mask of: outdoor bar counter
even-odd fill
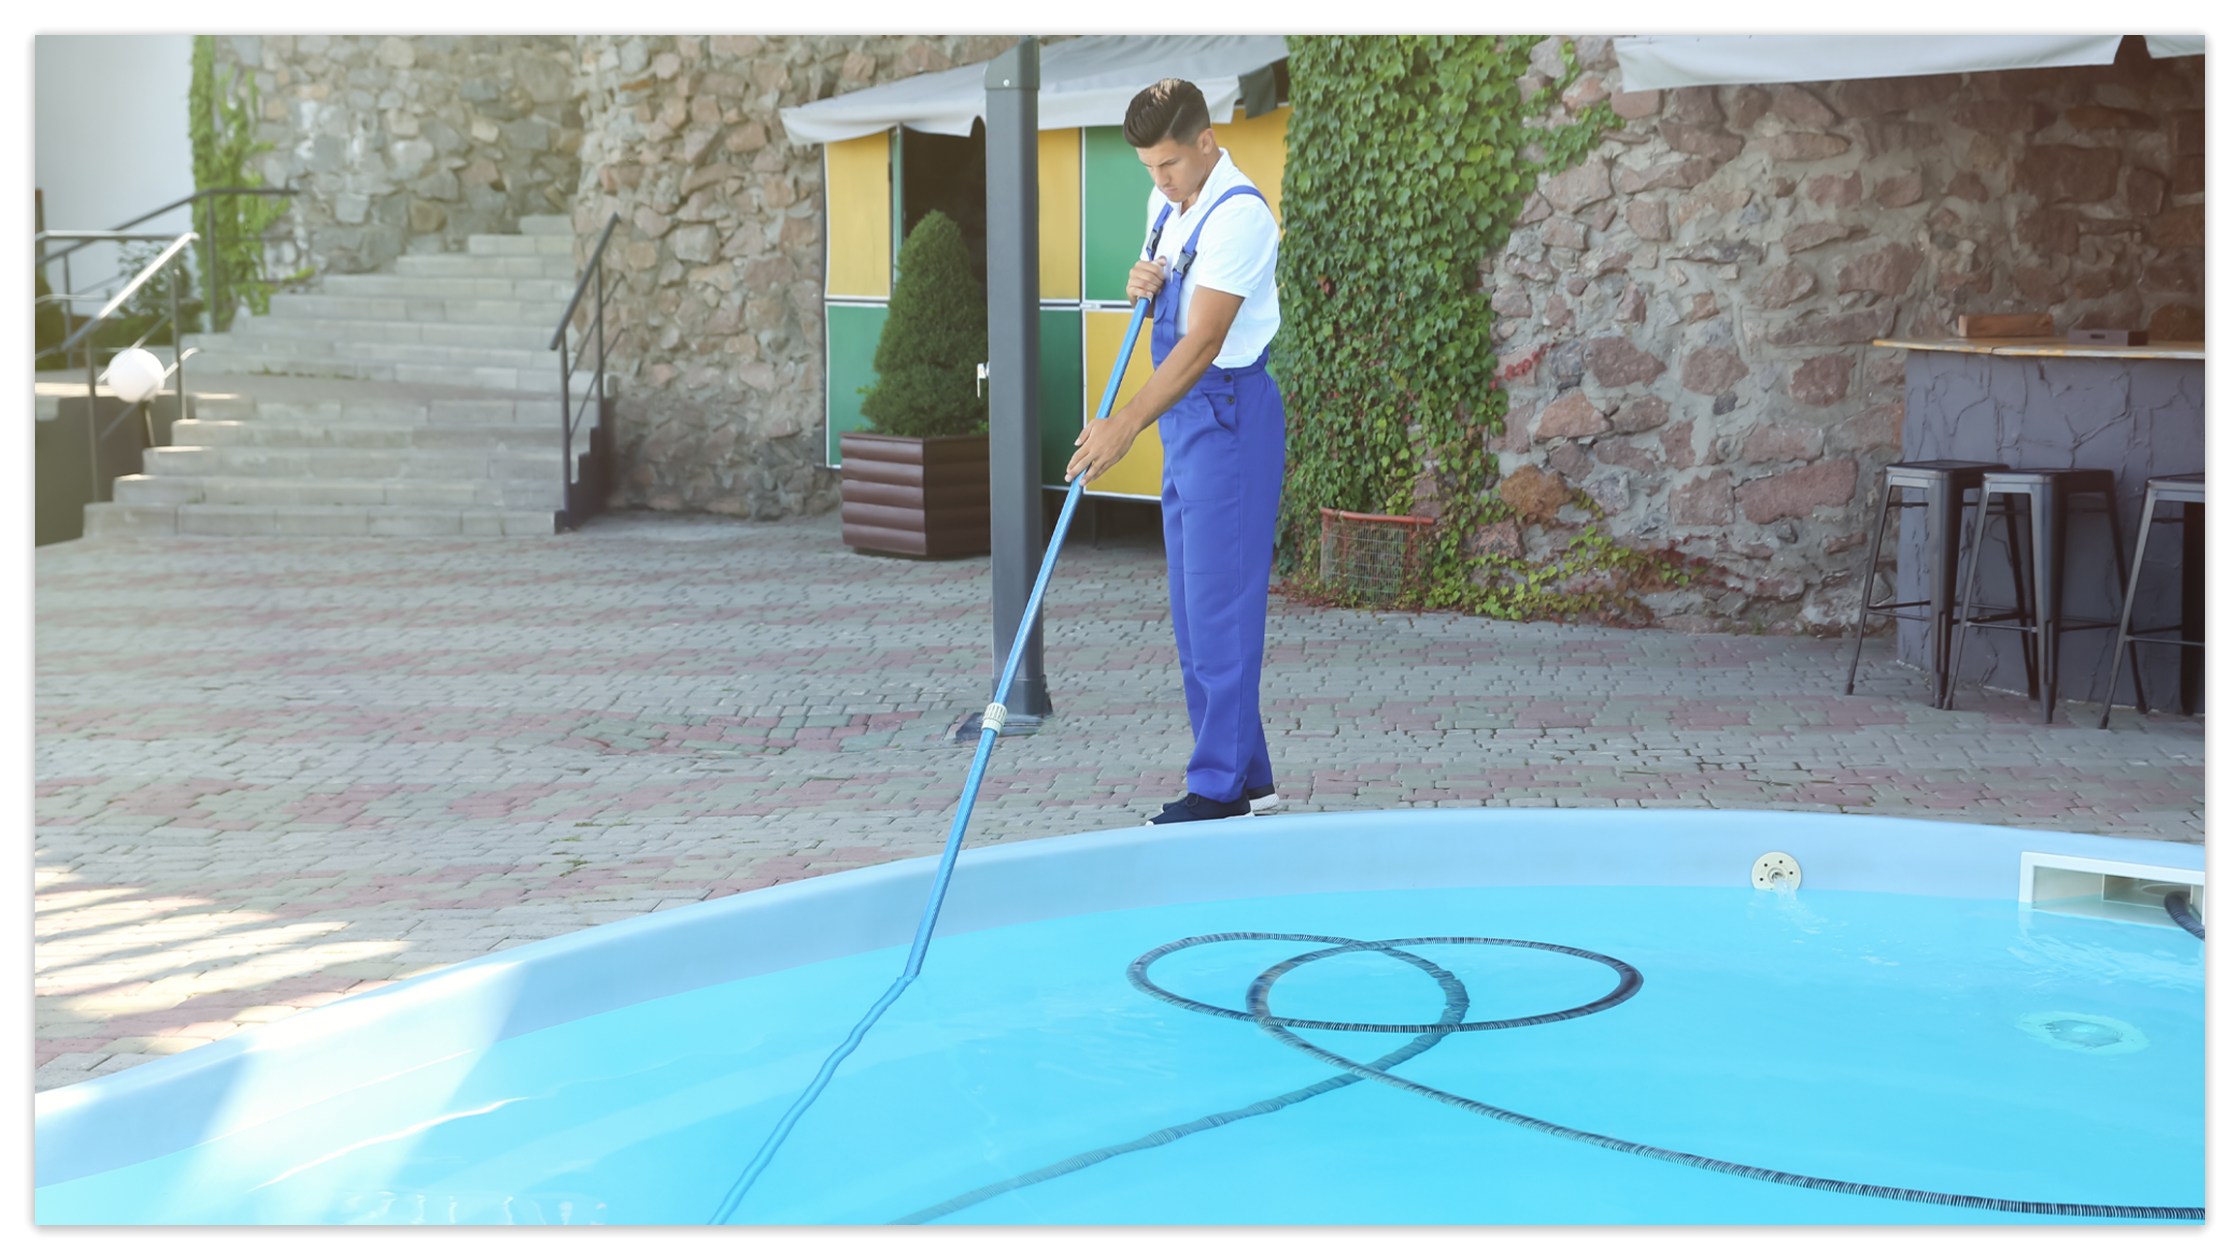
[[[2113,470],[2120,497],[2118,521],[2129,564],[2148,476],[2204,472],[2204,343],[2161,342],[2140,346],[2082,345],[2049,338],[1877,339],[1875,346],[1908,350],[1902,459],[1972,459],[2022,468],[2093,468]],[[2110,558],[2107,529],[2097,513],[2078,512],[2069,518],[2064,615],[2080,620],[2115,620],[2123,599]],[[2198,579],[2191,600],[2181,579],[2181,536],[2199,531],[2198,512],[2187,528],[2155,528],[2133,622],[2142,628],[2188,623],[2202,639]],[[1970,689],[1984,685],[2020,694],[2026,686],[2019,633],[1981,628],[1969,631],[1965,662],[1958,662],[1955,707],[1971,707]],[[2097,700],[2105,694],[2113,629],[2065,633],[2057,694],[2064,699]],[[2141,644],[2148,703],[2160,713],[2178,710],[2181,685],[2199,713],[2199,651]],[[1921,512],[1901,513],[1896,577],[1899,600],[1925,599],[1927,573]],[[2003,523],[1994,519],[1978,581],[1978,601],[2001,611],[2012,606],[2012,583],[2000,547]],[[1930,669],[1930,628],[1926,621],[1900,621],[1898,659]],[[2116,696],[2119,706],[2132,702],[2128,680]],[[1968,512],[1963,527],[1972,534],[1976,514]]]

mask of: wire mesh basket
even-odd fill
[[[1371,599],[1391,601],[1420,577],[1434,517],[1375,515],[1322,508],[1321,519],[1320,576],[1323,582]]]

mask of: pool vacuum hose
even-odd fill
[[[1025,645],[1088,477],[1077,475],[1069,489],[992,698],[983,714],[980,736],[954,818],[904,969],[829,1057],[783,1117],[732,1186],[710,1223],[727,1223],[802,1115],[816,1100],[844,1060],[920,972],[989,758],[1008,715],[1002,699],[1010,692]],[[1150,306],[1150,298],[1138,300],[1094,418],[1108,417]]]

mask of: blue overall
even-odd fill
[[[1195,747],[1187,768],[1186,790],[1216,801],[1234,801],[1250,788],[1274,783],[1259,705],[1267,600],[1285,452],[1284,405],[1263,351],[1253,364],[1234,368],[1212,367],[1157,422],[1164,451],[1161,496],[1172,618]],[[1162,364],[1180,340],[1181,292],[1206,221],[1221,203],[1238,194],[1265,198],[1254,188],[1239,185],[1222,193],[1199,221],[1153,302],[1153,364]],[[1153,257],[1171,206],[1161,208],[1146,254]]]

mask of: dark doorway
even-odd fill
[[[975,278],[986,289],[986,144],[984,124],[976,120],[970,137],[941,136],[902,128],[902,222],[904,238],[928,211],[938,209],[958,224],[971,254]]]

